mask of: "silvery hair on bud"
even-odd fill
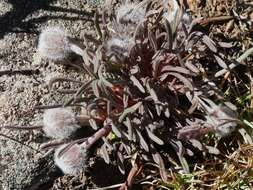
[[[50,137],[58,139],[64,139],[69,137],[80,127],[77,123],[75,116],[75,115],[71,110],[64,108],[53,108],[55,109],[50,109],[45,111],[43,117],[43,130],[48,137]]]
[[[220,106],[216,109],[215,113],[217,113],[209,118],[215,123],[215,131],[217,136],[223,137],[227,136],[233,132],[236,128],[237,124],[235,121],[235,120],[237,117],[237,116],[236,112],[232,111],[232,110],[225,106]]]
[[[86,166],[85,163],[87,154],[85,149],[81,146],[77,144],[71,145],[71,147],[66,147],[69,145],[68,144],[63,145],[57,149],[56,149],[54,157],[55,164],[61,169],[64,174],[75,175],[75,176],[81,174],[81,172],[85,170]],[[67,148],[66,149],[66,150],[63,149]]]
[[[145,17],[146,12],[145,7],[146,6],[141,6],[141,4],[129,3],[123,3],[116,11],[116,19],[119,24],[126,24],[130,23],[133,24],[137,24],[141,22]]]
[[[106,49],[108,54],[110,55],[114,54],[115,55],[122,55],[127,56],[130,48],[134,43],[133,39],[130,38],[126,36],[125,38],[121,37],[114,37],[108,40],[106,44]]]
[[[67,57],[71,51],[70,45],[71,47],[71,45],[69,41],[68,34],[63,28],[54,26],[52,27],[48,27],[42,31],[39,37],[38,50],[38,52],[42,58],[44,58],[54,60],[59,60],[63,59]]]

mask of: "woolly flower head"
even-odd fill
[[[39,53],[41,57],[53,60],[59,60],[64,58],[68,56],[71,50],[70,49],[70,44],[67,32],[63,29],[59,27],[48,27],[42,31],[39,37],[38,50]]]
[[[56,165],[61,169],[64,174],[75,175],[79,175],[86,167],[85,163],[87,154],[85,149],[81,146],[77,144],[71,145],[71,147],[66,150],[63,150],[69,145],[67,144],[68,145],[63,145],[60,147],[55,151],[54,160]]]
[[[50,137],[58,139],[64,139],[70,137],[80,126],[78,125],[73,112],[65,108],[56,108],[54,109],[50,109],[45,111],[43,118],[43,122],[44,126],[43,125],[43,130],[48,137]]]
[[[137,24],[141,22],[145,17],[146,12],[144,7],[137,4],[131,3],[126,3],[122,5],[116,10],[116,19],[118,23],[122,24],[126,24],[130,23],[133,24]]]
[[[228,135],[236,129],[237,123],[235,122],[236,114],[236,113],[227,107],[223,106],[220,106],[216,108],[207,120],[213,125],[215,126],[215,130],[217,135],[221,137],[227,136]]]
[[[107,41],[106,46],[107,53],[110,54],[122,55],[127,56],[130,48],[134,43],[133,40],[127,37],[123,38],[115,37]]]

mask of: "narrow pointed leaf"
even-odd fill
[[[149,147],[145,140],[144,139],[141,134],[137,129],[136,132],[139,138],[140,142],[141,145],[144,150],[148,152],[149,151]]]
[[[134,75],[133,74],[130,78],[130,79],[137,88],[143,93],[145,93],[145,90],[143,86],[142,85]]]
[[[108,165],[110,162],[110,160],[109,155],[107,151],[106,146],[107,145],[103,144],[100,150],[101,150],[101,151],[102,156],[104,160]]]
[[[165,143],[152,132],[147,128],[146,129],[147,133],[151,140],[152,140],[156,143],[160,145],[163,145]]]
[[[160,175],[163,181],[166,182],[168,181],[167,172],[166,173],[164,162],[162,158],[158,152],[156,152],[152,154],[153,160],[157,163],[159,167]]]
[[[228,68],[227,64],[219,57],[220,56],[214,55],[215,58],[220,67],[223,67],[221,68],[227,69]]]
[[[130,107],[125,109],[119,118],[119,122],[121,123],[128,114],[131,114],[135,112],[142,104],[142,102],[139,102]]]
[[[122,136],[121,132],[120,131],[117,127],[118,126],[114,126],[116,125],[112,122],[111,121],[112,130],[115,134],[117,137],[121,138]]]
[[[93,119],[89,119],[90,126],[95,130],[99,129],[98,128],[98,127],[95,120]]]

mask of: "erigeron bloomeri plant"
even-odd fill
[[[116,13],[116,21],[118,25],[135,25],[142,24],[143,30],[127,31],[128,36],[116,29],[108,31],[104,34],[107,41],[101,41],[98,47],[90,47],[91,51],[82,50],[78,53],[84,58],[84,65],[88,66],[93,73],[88,81],[80,81],[80,89],[74,89],[70,101],[63,105],[80,106],[86,105],[89,113],[85,123],[97,131],[91,136],[78,141],[69,142],[56,150],[55,155],[55,162],[65,174],[78,175],[86,168],[87,152],[93,144],[103,137],[104,142],[101,149],[106,145],[111,146],[117,158],[117,164],[121,172],[124,173],[124,162],[132,157],[137,158],[142,163],[153,161],[158,165],[163,181],[167,181],[165,164],[162,158],[174,151],[178,157],[185,172],[189,171],[184,154],[194,155],[190,150],[193,146],[200,151],[208,152],[201,138],[210,132],[223,136],[230,134],[236,126],[236,122],[227,113],[222,111],[215,103],[213,104],[207,100],[216,98],[213,89],[213,85],[203,80],[199,68],[205,71],[210,68],[201,67],[201,63],[197,66],[186,61],[189,53],[182,48],[188,44],[194,46],[195,42],[193,38],[182,38],[182,45],[179,50],[166,45],[176,40],[169,38],[171,32],[167,30],[166,25],[173,25],[174,19],[168,18],[166,0],[157,7],[151,3],[149,15],[143,14],[137,19],[133,13],[140,7],[131,6],[128,10],[119,15],[119,8]],[[65,139],[71,137],[75,130],[81,127],[72,127],[78,123],[78,117],[67,113],[66,125],[52,125],[53,134],[64,126],[63,135],[53,135],[52,137]],[[163,6],[163,18],[157,21],[160,12],[156,10]],[[106,162],[109,156],[105,147],[102,155]],[[163,153],[157,151],[165,147],[171,151]],[[198,98],[194,103],[193,98],[188,98],[187,93]],[[113,133],[113,140],[107,138],[109,133]],[[199,41],[203,40],[198,32],[196,36]],[[224,124],[222,120],[228,120],[229,126]],[[177,10],[171,15],[178,17]],[[109,55],[115,55],[116,59],[112,60]],[[132,43],[138,48],[131,48]],[[139,9],[147,11],[143,6]],[[64,131],[70,126],[69,132]],[[83,69],[79,72],[83,75]],[[175,8],[179,8],[178,3]],[[163,21],[168,19],[168,23]],[[101,48],[101,43],[105,48]],[[194,58],[194,54],[189,56]],[[129,15],[134,16],[130,19]]]
[[[75,44],[66,30],[60,27],[54,26],[50,27],[48,27],[44,29],[41,33],[39,37],[38,50],[39,55],[43,58],[49,59],[54,61],[61,60],[68,57],[71,52],[73,52],[79,55],[83,55],[83,50],[76,44]]]

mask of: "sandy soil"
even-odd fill
[[[62,66],[45,61],[39,59],[36,53],[36,49],[39,32],[48,25],[59,25],[65,27],[75,37],[82,38],[82,32],[86,30],[90,30],[92,26],[92,8],[83,0],[0,0],[0,126],[9,124],[28,125],[37,124],[41,122],[41,112],[32,108],[37,105],[59,104],[65,100],[58,94],[53,92],[49,92],[45,82],[49,76],[55,76],[68,75],[77,78],[77,74]],[[33,149],[38,149],[40,143],[46,141],[43,137],[41,132],[21,131],[8,131],[0,128],[1,133],[28,145],[33,148],[28,147],[0,135],[0,190],[37,189],[50,189],[53,185],[55,189],[66,189],[57,184],[57,178],[61,175],[60,171],[53,166],[51,156],[44,158],[38,154]],[[28,68],[30,71],[23,74],[1,74],[1,71],[8,70],[23,70]],[[97,3],[99,2],[90,0],[89,3]]]

